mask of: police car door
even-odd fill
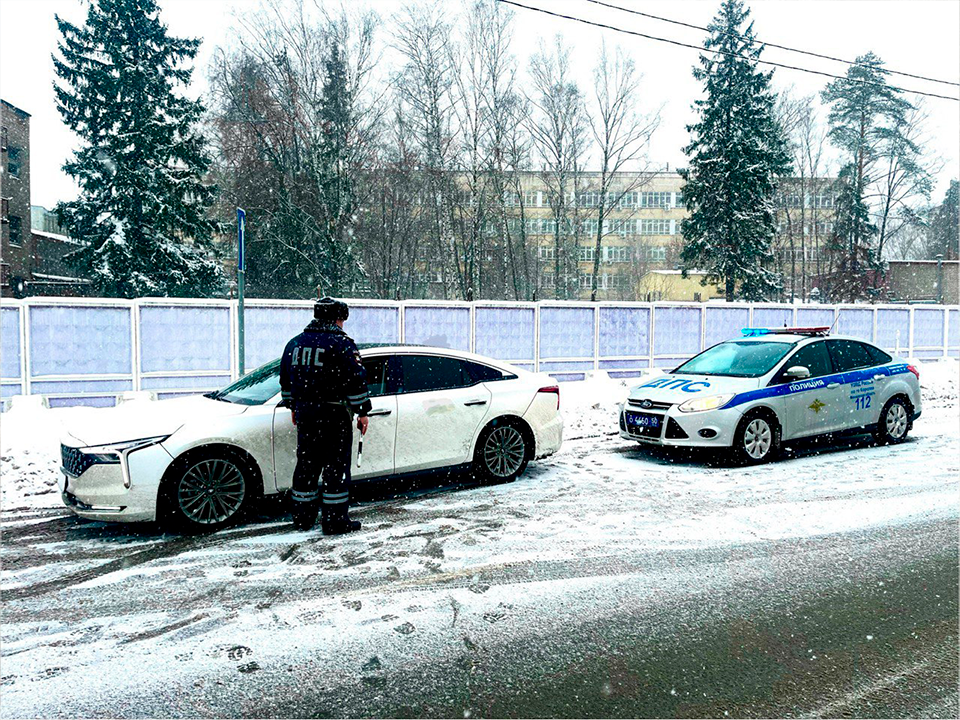
[[[836,430],[867,426],[877,421],[879,410],[875,396],[877,381],[874,377],[874,361],[864,344],[852,340],[830,339],[827,343],[836,371],[843,373],[840,379],[842,383],[841,411]]]
[[[393,393],[387,373],[387,356],[362,359],[367,373],[368,388],[372,405],[367,433],[364,437],[364,449],[361,467],[356,467],[359,431],[354,430],[351,470],[353,480],[392,474],[394,467],[394,445],[396,433],[396,397]],[[290,409],[278,406],[275,411],[273,427],[275,479],[278,492],[292,487],[293,473],[296,465],[297,431],[290,418]]]
[[[828,432],[832,427],[841,402],[840,385],[830,377],[834,373],[831,359],[824,341],[820,340],[804,346],[794,352],[782,365],[771,385],[786,385],[786,393],[781,396],[784,439],[807,436]],[[806,367],[810,374],[808,378],[798,379],[788,379],[785,375],[788,368]]]
[[[491,392],[482,384],[475,383],[460,360],[452,357],[404,354],[397,356],[401,368],[400,390],[397,396],[398,421],[395,465],[397,473],[409,472],[462,464],[470,461],[473,440],[490,407]]]

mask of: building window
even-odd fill
[[[542,280],[541,287],[548,288],[555,288],[555,279],[553,274],[544,274]]]
[[[20,177],[22,162],[21,156],[22,152],[20,148],[12,147],[8,147],[7,170],[8,174],[12,177]]]
[[[666,256],[667,248],[662,246],[648,246],[640,249],[640,256],[645,260],[651,262],[666,262]]]
[[[539,259],[544,261],[551,260],[555,260],[555,247],[549,246],[540,246],[538,249],[538,255]]]
[[[834,194],[819,194],[814,196],[813,197],[813,207],[818,208],[833,208],[836,202]]]
[[[670,220],[666,219],[643,219],[641,222],[640,235],[670,235]]]
[[[13,246],[20,246],[22,242],[22,222],[20,217],[16,216],[9,216],[9,243]]]
[[[783,203],[785,207],[792,208],[799,208],[803,206],[803,197],[799,194],[787,194],[783,196]]]
[[[528,207],[539,207],[539,202],[538,193],[535,191],[525,191],[524,194],[524,205]]]
[[[669,208],[671,203],[671,192],[640,192],[638,207],[643,208]]]
[[[595,258],[595,247],[579,247],[578,250],[578,258],[580,262],[593,262]]]
[[[9,198],[0,198],[0,221],[4,222],[8,222],[9,208]]]
[[[612,246],[603,248],[603,261],[607,263],[625,263],[630,261],[630,248],[623,246]]]
[[[503,203],[505,207],[519,207],[520,203],[520,198],[519,194],[512,192],[504,192],[504,198]]]

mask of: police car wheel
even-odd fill
[[[904,441],[910,428],[910,412],[905,400],[900,397],[894,397],[889,400],[881,412],[874,434],[877,441],[882,444],[894,444]]]
[[[773,458],[779,448],[780,438],[780,429],[778,424],[766,414],[749,414],[740,421],[735,436],[733,448],[735,459],[742,464],[757,464],[765,462]]]
[[[527,464],[529,455],[525,436],[521,429],[513,423],[496,420],[482,432],[477,444],[474,461],[474,472],[482,482],[511,482],[523,472]]]
[[[168,504],[175,522],[183,529],[191,531],[213,530],[226,526],[240,517],[251,495],[251,487],[240,459],[231,453],[213,453],[209,454],[195,454],[181,461],[170,478],[168,489]]]

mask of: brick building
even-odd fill
[[[32,275],[33,253],[33,240],[31,232],[30,171],[30,114],[0,99],[0,292],[4,297],[23,296],[27,290],[26,285]]]

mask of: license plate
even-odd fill
[[[627,412],[625,418],[628,427],[643,428],[648,428],[655,429],[661,427],[662,418],[657,415]]]

